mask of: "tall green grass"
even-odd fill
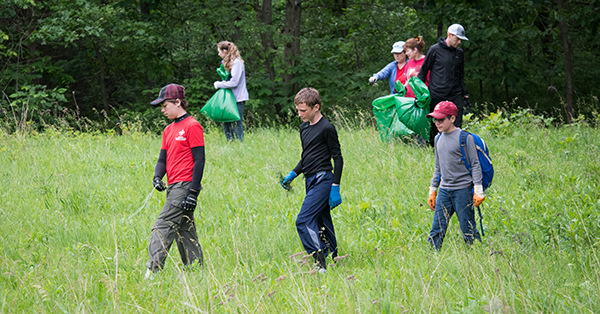
[[[246,135],[245,143],[226,143],[222,133],[210,128],[206,135],[206,167],[196,220],[205,258],[203,269],[184,269],[174,248],[164,271],[153,280],[143,281],[150,230],[165,200],[165,194],[153,191],[151,183],[160,145],[160,136],[130,131],[121,135],[51,130],[27,135],[0,133],[0,313],[150,312],[199,313],[369,313],[373,312],[392,313],[600,313],[600,244],[600,136],[597,129],[581,124],[559,128],[471,121],[472,130],[477,131],[490,146],[497,175],[484,203],[484,226],[486,234],[481,245],[464,246],[455,217],[440,253],[431,251],[426,241],[433,215],[425,203],[434,163],[432,150],[395,142],[383,144],[373,128],[349,129],[342,119],[337,123],[345,164],[341,187],[343,204],[332,212],[342,258],[325,276],[312,273],[293,224],[304,197],[304,178],[295,179],[291,193],[278,186],[279,175],[292,169],[300,159],[301,146],[297,130],[256,129]]]

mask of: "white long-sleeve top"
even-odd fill
[[[234,95],[236,102],[240,102],[249,100],[249,96],[246,85],[245,71],[245,67],[243,62],[238,58],[234,59],[230,73],[231,73],[231,78],[227,81],[219,81],[214,83],[215,87],[220,88],[227,88],[231,89]]]

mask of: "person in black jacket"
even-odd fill
[[[302,243],[307,253],[312,255],[315,260],[317,270],[321,273],[326,273],[326,265],[325,258],[330,252],[334,261],[338,252],[337,241],[330,211],[342,203],[340,192],[340,184],[343,166],[343,159],[336,129],[321,113],[321,98],[319,92],[313,88],[304,88],[296,95],[294,102],[299,116],[303,122],[300,127],[300,134],[302,145],[301,159],[295,168],[280,183],[286,189],[290,189],[290,184],[299,174],[304,173],[305,180],[306,194],[303,204],[296,221],[296,227]],[[334,166],[330,163],[333,158]]]
[[[447,29],[447,38],[440,38],[438,42],[430,47],[419,73],[418,78],[425,82],[429,72],[429,88],[431,97],[430,110],[432,112],[436,105],[442,101],[450,101],[454,103],[458,109],[458,113],[453,124],[460,129],[462,126],[463,114],[469,113],[470,107],[469,95],[464,82],[464,54],[462,49],[457,47],[461,44],[461,40],[468,40],[463,26],[459,24],[453,24]],[[430,136],[430,145],[434,146],[434,138],[439,133],[432,121]]]

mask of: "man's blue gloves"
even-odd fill
[[[329,204],[331,209],[333,209],[342,203],[342,200],[340,192],[340,186],[338,185],[332,185],[331,188],[329,199]]]
[[[297,177],[297,174],[293,171],[292,171],[287,175],[286,175],[280,183],[283,188],[287,190],[291,189],[290,185],[293,180]]]

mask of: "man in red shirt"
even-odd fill
[[[201,183],[205,161],[205,153],[203,133],[203,127],[191,116],[186,111],[188,105],[186,100],[184,87],[176,84],[169,84],[161,89],[159,97],[150,104],[155,107],[162,106],[161,112],[173,122],[164,129],[161,148],[158,161],[155,168],[153,184],[156,190],[161,191],[167,190],[167,198],[164,206],[152,229],[152,233],[149,245],[149,259],[146,265],[148,269],[145,278],[151,278],[154,273],[160,271],[163,267],[172,243],[176,241],[182,261],[184,265],[192,265],[195,261],[202,266],[203,260],[203,254],[198,240],[194,218],[194,210],[196,206],[198,193],[202,188]],[[168,188],[162,180],[166,172],[168,182]]]

